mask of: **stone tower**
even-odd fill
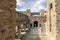
[[[14,0],[0,0],[0,40],[15,40],[15,35],[14,37],[15,30],[16,18],[16,13],[15,9],[16,5],[16,1]]]
[[[50,39],[53,40],[60,40],[60,0],[47,0],[47,13],[48,11],[47,16],[47,30],[49,31],[47,31]]]
[[[41,10],[40,12],[40,16],[44,16],[44,12],[45,14],[44,10]]]
[[[26,12],[27,14],[25,15],[30,16],[31,14],[31,10],[29,9],[28,8]]]

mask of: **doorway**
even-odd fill
[[[32,23],[31,22],[30,27],[32,27]]]
[[[34,27],[38,27],[38,21],[34,21]]]

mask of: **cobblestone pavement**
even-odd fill
[[[24,40],[40,40],[38,29],[39,28],[33,27],[35,28],[31,28],[31,30],[21,39]]]

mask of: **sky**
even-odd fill
[[[46,0],[15,0],[17,1],[16,6],[16,11],[26,11],[26,9],[30,9],[32,13],[33,12],[38,12],[42,9],[46,10]]]

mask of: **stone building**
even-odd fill
[[[28,28],[28,23],[29,25],[30,20],[28,16],[22,13],[18,13],[20,12],[16,13],[18,14],[18,17],[16,21],[18,26],[21,26],[18,28],[22,28],[20,29],[25,28],[23,27]],[[25,27],[25,26],[26,26],[27,27]]]
[[[48,37],[47,40],[60,40],[60,0],[47,0],[47,16],[46,29]]]
[[[15,40],[15,34],[14,36],[15,30],[16,18],[16,13],[15,9],[16,5],[16,1],[14,0],[0,0],[0,40]]]
[[[35,27],[38,28],[38,30],[40,34],[39,35],[41,39],[41,40],[43,40],[43,39],[46,40],[46,37],[43,37],[42,35],[46,35],[46,27],[45,27],[45,23],[46,23],[46,11],[42,10],[40,12],[31,12],[30,9],[27,9],[26,15],[29,17],[30,20],[30,27],[33,27],[33,28]],[[43,34],[44,33],[44,34]],[[40,35],[41,34],[41,35]]]
[[[45,16],[46,11],[42,10],[39,12],[31,12],[28,8],[27,10],[27,14],[25,15],[28,15],[30,20],[30,27],[37,27],[39,32],[41,31],[41,35],[43,33],[46,33],[45,25],[46,21],[46,14]],[[39,28],[40,28],[40,29],[39,30]]]
[[[20,12],[17,12],[16,15],[16,23],[17,29],[16,34],[18,32],[19,33],[18,38],[24,37],[22,36],[22,32],[26,32],[27,27],[29,30],[30,26],[30,20],[28,16]]]
[[[41,11],[37,13],[35,11],[35,13],[30,11],[28,8],[27,11],[26,15],[29,17],[31,26],[34,27],[41,27],[42,24],[45,23],[46,19],[45,21],[45,14],[44,16],[45,11],[43,10],[41,10]],[[36,15],[35,16],[35,14],[36,14]]]

